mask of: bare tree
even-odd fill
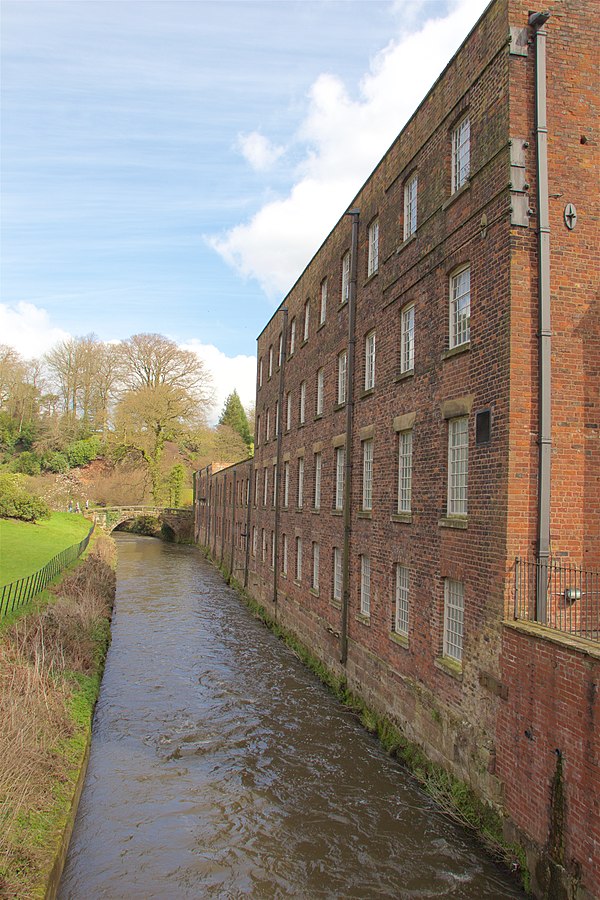
[[[211,377],[204,364],[193,352],[183,350],[173,341],[160,334],[136,334],[121,344],[125,383],[130,389],[147,388],[156,388],[162,385],[168,385],[182,389],[195,396],[197,401],[204,404],[208,403],[212,397]]]

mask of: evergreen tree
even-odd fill
[[[219,420],[219,425],[227,425],[240,435],[246,446],[250,450],[253,440],[250,430],[247,416],[241,403],[238,393],[235,389],[227,398]]]

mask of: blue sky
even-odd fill
[[[83,0],[37,2],[4,0],[2,7],[2,271],[0,303],[0,342],[10,343],[26,356],[39,355],[59,338],[93,332],[102,340],[118,340],[139,332],[160,332],[197,351],[214,371],[218,400],[235,385],[248,403],[253,397],[255,339],[262,327],[484,8],[483,0],[300,0],[244,0],[240,2]]]

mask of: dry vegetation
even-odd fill
[[[45,879],[52,865],[86,745],[90,721],[108,641],[109,618],[114,594],[113,545],[108,538],[99,538],[85,561],[69,574],[55,590],[55,597],[40,611],[18,618],[0,632],[0,835],[0,897],[24,900],[44,895]]]

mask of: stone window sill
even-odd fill
[[[462,682],[463,676],[462,664],[456,660],[445,656],[435,658],[434,664],[437,669],[444,672],[458,681]]]
[[[468,520],[467,516],[444,516],[438,520],[438,526],[462,530],[466,530],[468,527]]]
[[[333,509],[332,511],[332,515],[337,516],[342,516],[344,511],[343,509]]]
[[[409,644],[408,636],[394,632],[390,632],[389,636],[391,641],[400,646],[408,650]]]
[[[319,323],[316,330],[319,331],[325,326],[326,322],[326,320],[322,321],[324,322]]]
[[[337,403],[334,407],[334,412],[336,412],[344,408],[345,408],[346,404],[345,401],[341,403]]]
[[[395,383],[399,383],[414,377],[414,369],[412,369],[407,371],[400,374],[394,379]]]
[[[442,360],[446,360],[461,354],[469,351],[471,347],[470,341],[469,341],[449,349],[443,352],[442,356]]]
[[[323,413],[317,413],[314,418],[314,421],[318,421],[322,419],[323,417]]]
[[[361,509],[357,511],[357,517],[361,519],[365,519],[370,520],[372,519],[372,510],[367,510]]]
[[[393,522],[396,522],[408,524],[412,524],[412,512],[404,512],[402,513],[392,513],[389,519]]]
[[[377,277],[379,273],[379,269],[377,269],[369,275],[368,274],[367,278],[363,284],[363,287],[365,287],[371,283]]]
[[[363,399],[367,397],[372,396],[374,393],[375,387],[371,387],[363,390],[360,395],[359,399]]]
[[[300,346],[301,348],[305,346],[308,342],[308,338],[306,338],[301,341]]]
[[[442,205],[442,210],[445,210],[451,206],[458,198],[462,196],[470,190],[470,182],[468,179],[464,184],[447,199]]]
[[[329,602],[335,608],[341,611],[342,605],[341,601],[337,600],[336,599],[332,597]]]
[[[361,613],[358,613],[355,617],[357,622],[358,622],[368,627],[370,627],[371,622],[370,617],[365,615]]]
[[[312,514],[320,514],[321,511],[320,507],[318,508],[312,508],[311,511]]]
[[[405,248],[415,240],[417,235],[416,231],[410,235],[397,247],[395,251],[396,255],[400,254]]]
[[[313,596],[318,598],[319,596],[319,590],[317,589],[311,588],[309,591],[309,593]]]
[[[298,513],[302,513],[303,511],[303,507],[298,506],[295,508],[295,512]]]

